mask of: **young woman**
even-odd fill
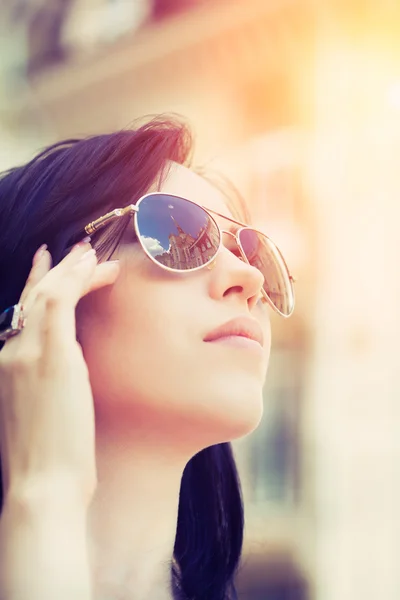
[[[0,520],[0,599],[7,600],[168,600],[172,599],[229,600],[236,597],[234,579],[240,557],[243,533],[243,513],[238,476],[229,442],[256,429],[263,412],[262,390],[268,364],[270,344],[269,308],[288,318],[294,309],[293,281],[279,250],[268,237],[250,228],[246,209],[189,167],[190,135],[183,123],[158,118],[136,129],[59,143],[45,150],[28,164],[5,173],[0,182],[0,337],[5,342],[0,354],[0,448],[2,475],[2,512]]]

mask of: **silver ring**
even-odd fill
[[[17,334],[23,329],[26,323],[26,318],[24,312],[24,306],[20,303],[15,305],[8,308],[0,314],[0,341],[4,341]]]

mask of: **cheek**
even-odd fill
[[[139,402],[145,395],[148,401],[160,402],[163,395],[172,390],[176,394],[176,382],[180,380],[184,370],[183,363],[192,363],[193,343],[196,339],[193,330],[193,298],[184,301],[184,295],[178,293],[174,284],[161,286],[145,285],[142,280],[136,287],[133,283],[117,286],[107,294],[103,291],[94,293],[90,305],[86,306],[81,319],[80,336],[92,383],[94,395],[98,401],[107,402],[107,396],[113,397],[113,403],[118,399],[122,402]],[[140,286],[140,298],[134,288]]]
[[[176,281],[161,284],[157,282],[117,285],[112,290],[96,292],[86,309],[82,330],[82,344],[89,372],[97,410],[109,415],[128,415],[130,410],[136,421],[139,416],[142,425],[146,419],[151,428],[156,423],[171,422],[176,430],[211,436],[205,441],[211,444],[240,437],[256,427],[262,415],[262,389],[267,365],[253,370],[240,361],[219,354],[217,363],[214,354],[201,338],[199,321],[208,309],[207,303],[202,306],[200,290],[193,285],[184,285]],[[265,312],[264,328],[269,349],[270,337],[269,317]],[[140,287],[140,297],[134,291]]]

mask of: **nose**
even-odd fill
[[[210,296],[214,299],[218,300],[229,297],[238,296],[246,302],[250,310],[259,300],[264,282],[264,277],[259,269],[250,265],[240,256],[240,252],[235,240],[230,243],[235,245],[238,251],[234,253],[223,245],[215,259],[215,266],[212,270],[210,275]],[[231,234],[235,239],[235,236],[229,232],[223,232]]]

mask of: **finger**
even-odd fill
[[[85,242],[77,245],[71,252],[70,260],[64,260],[55,267],[49,271],[51,259],[49,253],[45,251],[48,256],[42,255],[43,264],[36,276],[31,278],[31,285],[27,299],[27,320],[23,334],[14,338],[14,344],[32,348],[42,347],[44,342],[58,348],[60,344],[75,343],[75,309],[79,299],[88,293],[115,282],[119,273],[119,261],[110,261],[97,265],[96,252]],[[39,270],[39,265],[36,261],[35,267]]]
[[[84,287],[83,291],[82,296],[106,286],[113,284],[117,279],[120,272],[120,264],[118,260],[116,261],[108,261],[97,265],[92,276],[87,286]]]
[[[43,244],[36,252],[33,258],[31,271],[30,272],[25,286],[20,298],[19,302],[24,304],[27,313],[27,311],[32,299],[30,297],[31,293],[36,286],[51,269],[52,265],[52,261],[50,253],[47,250],[47,245]],[[72,262],[76,262],[77,258],[86,252],[89,246],[90,241],[90,237],[86,237],[82,241],[75,245],[61,263],[66,264]]]
[[[64,257],[60,262],[59,265],[67,266],[76,263],[77,259],[84,254],[91,248],[91,238],[88,236],[81,240],[81,241],[74,245],[71,249]]]
[[[63,304],[62,300],[68,297],[71,287],[69,279],[66,275],[73,265],[77,263],[90,247],[88,243],[91,238],[87,238],[75,246],[57,267],[51,269],[52,260],[46,245],[42,245],[36,252],[33,258],[31,270],[19,300],[24,306],[24,311],[26,319],[23,335],[14,336],[5,342],[9,350],[21,348],[30,348],[31,352],[37,351],[41,346],[43,335],[43,329],[46,330],[48,326],[47,312],[54,313],[55,305]],[[77,283],[73,281],[72,289],[78,284],[78,293],[71,305],[70,314],[66,314],[70,327],[75,327],[70,315],[75,313],[74,307],[82,293],[89,288],[96,261],[88,260],[84,268],[79,268],[71,279],[78,279]],[[79,286],[79,280],[83,277],[81,284]],[[49,312],[49,306],[54,310]]]
[[[25,305],[25,312],[29,312],[29,307],[34,301],[37,293],[51,286],[56,286],[61,292],[64,287],[68,293],[68,288],[63,283],[68,277],[68,273],[72,264],[76,264],[79,260],[90,248],[90,238],[88,237],[77,244],[71,249],[66,257],[52,269],[51,266],[51,257],[47,250],[42,251],[42,255],[35,260],[30,283],[24,295]],[[38,286],[46,274],[46,278],[42,285]],[[62,281],[56,281],[61,277]],[[71,288],[74,289],[74,283]]]
[[[106,261],[98,265],[95,257],[95,250],[88,245],[90,238],[86,238],[72,249],[68,259],[66,257],[55,270],[63,269],[63,278],[68,277],[75,272],[83,276],[83,280],[78,277],[72,285],[71,289],[75,288],[74,296],[75,294],[74,302],[77,303],[79,299],[88,293],[114,283],[117,278],[120,271],[120,261],[116,260]],[[89,271],[89,279],[86,277]],[[77,289],[74,283],[78,284]]]
[[[47,274],[32,290],[27,300],[28,304],[26,324],[23,333],[15,338],[15,344],[22,345],[27,348],[42,348],[45,342],[50,345],[56,343],[55,347],[75,342],[75,308],[79,299],[90,284],[97,262],[95,251],[86,243],[86,251],[80,247],[71,252],[70,261],[64,260],[51,270]]]
[[[50,254],[47,250],[46,244],[43,244],[36,252],[33,258],[31,270],[19,300],[19,302],[25,305],[28,297],[32,290],[46,274],[51,268],[51,258]]]

